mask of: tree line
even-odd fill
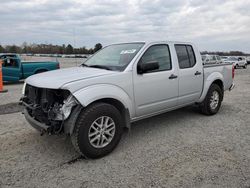
[[[94,44],[96,45],[92,48],[87,49],[86,47],[75,48],[70,44],[66,45],[64,44],[60,45],[46,44],[34,44],[36,43],[30,44],[29,44],[25,42],[20,46],[16,45],[0,45],[0,53],[8,53],[29,54],[92,54],[101,49],[102,49],[102,44],[100,43]],[[207,51],[202,51],[201,53],[202,55],[207,54],[216,54],[222,56],[243,56],[250,55],[240,51],[232,51],[228,52],[214,51],[215,52]]]
[[[102,49],[102,44],[100,43],[98,43],[92,48],[87,49],[86,47],[74,48],[71,44],[65,45],[66,44],[61,45],[45,44],[27,44],[25,41],[23,44],[19,46],[17,45],[6,45],[4,46],[0,45],[0,53],[9,53],[28,54],[92,54],[101,49]]]
[[[205,51],[201,52],[202,55],[209,54],[215,54],[221,56],[249,56],[250,54],[245,53],[240,51],[234,51],[226,52],[216,51],[214,52]]]

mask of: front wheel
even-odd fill
[[[242,68],[246,69],[247,67],[247,65],[246,65]]]
[[[117,108],[109,104],[105,103],[94,103],[85,109],[80,113],[76,122],[74,130],[71,136],[71,140],[73,145],[78,152],[83,156],[90,158],[99,158],[104,156],[112,152],[119,142],[121,138],[122,132],[122,117],[120,113]]]
[[[201,112],[206,115],[212,115],[216,114],[219,110],[220,109],[221,103],[223,99],[223,90],[216,84],[212,84],[210,87],[204,100],[200,106]]]

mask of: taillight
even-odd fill
[[[232,69],[232,77],[234,80],[235,73],[235,69],[233,64]]]

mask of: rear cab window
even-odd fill
[[[191,45],[179,44],[175,44],[175,48],[177,55],[179,66],[180,69],[190,68],[194,66],[196,64],[196,60],[193,48]]]

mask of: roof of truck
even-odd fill
[[[119,44],[134,43],[143,43],[147,44],[156,43],[173,43],[177,44],[175,43],[179,44],[177,43],[182,44],[194,44],[191,42],[179,41],[175,41],[161,40],[160,41],[154,40],[149,40],[145,41],[138,41],[124,42],[111,43],[110,45],[115,44]]]

